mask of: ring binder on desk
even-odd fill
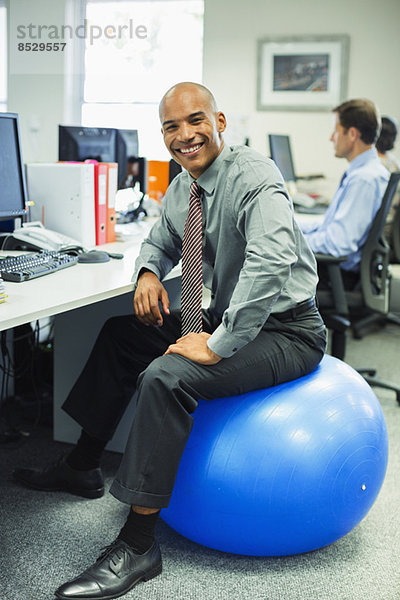
[[[107,165],[107,186],[106,209],[106,243],[114,242],[116,239],[115,227],[116,221],[116,213],[115,204],[118,185],[118,163],[101,163]]]
[[[100,163],[97,161],[89,159],[85,161],[85,164],[94,164],[94,182],[95,204],[95,225],[96,245],[101,245],[106,243],[106,233],[107,211],[107,174],[108,168],[105,163]]]
[[[96,245],[95,227],[94,164],[63,162],[59,163],[27,163],[27,178],[29,199],[35,204],[31,209],[31,218],[35,221],[40,221],[46,227],[78,241],[84,247],[92,247]]]
[[[1,277],[0,280],[0,303],[4,303],[8,297],[5,286],[4,281]]]

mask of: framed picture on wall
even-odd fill
[[[257,92],[257,110],[329,111],[346,98],[349,52],[349,35],[331,35],[329,36],[306,36],[265,38],[258,41]]]

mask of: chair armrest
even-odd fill
[[[324,264],[326,267],[330,281],[331,286],[331,290],[334,308],[338,314],[347,316],[349,312],[342,275],[340,264],[341,263],[347,260],[347,257],[339,256],[341,257],[335,257],[330,255],[320,254],[315,254],[315,258],[319,264]]]
[[[350,320],[345,317],[341,315],[332,314],[324,315],[324,321],[327,328],[341,333],[345,332],[351,325]]]
[[[348,257],[346,256],[341,256],[337,257],[330,255],[315,253],[314,255],[317,261],[321,263],[322,264],[338,264],[346,261]]]

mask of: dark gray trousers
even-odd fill
[[[125,503],[154,508],[166,507],[170,499],[180,460],[192,428],[193,416],[199,397],[210,401],[214,398],[234,395],[295,379],[312,371],[321,360],[325,347],[325,328],[317,310],[313,308],[293,321],[282,322],[271,316],[255,339],[232,356],[212,366],[204,366],[177,355],[163,355],[168,346],[180,336],[180,313],[174,312],[164,318],[164,325],[159,328],[144,326],[132,315],[112,318],[106,322],[97,339],[87,363],[62,408],[91,435],[105,441],[111,438],[134,392],[138,390],[136,410],[126,448],[117,474],[110,491],[116,498]],[[212,333],[220,323],[207,309],[204,313],[204,331]]]

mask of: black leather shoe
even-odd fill
[[[17,469],[12,473],[15,480],[30,488],[45,491],[66,491],[72,494],[81,496],[92,499],[101,497],[104,493],[104,482],[102,473],[100,468],[93,469],[86,471],[79,471],[71,468],[66,462],[66,457],[62,457],[42,470],[32,469]]]
[[[152,579],[162,572],[162,563],[159,545],[156,541],[145,554],[139,555],[122,540],[118,539],[107,547],[94,564],[73,580],[64,584],[56,590],[55,595],[59,600],[86,599],[106,600],[116,598],[125,594],[140,582]]]

